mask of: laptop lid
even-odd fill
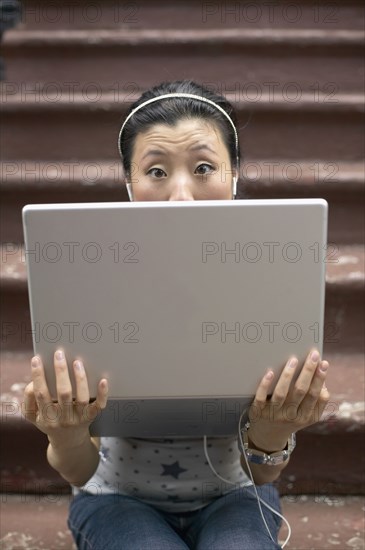
[[[109,382],[109,404],[90,428],[93,434],[144,437],[167,435],[216,435],[236,433],[240,414],[251,402],[259,382],[268,367],[274,368],[273,388],[290,354],[296,355],[301,363],[314,345],[322,353],[324,311],[327,202],[322,199],[272,199],[225,201],[44,204],[24,206],[23,219],[34,352],[42,357],[51,394],[57,399],[52,355],[60,346],[65,352],[73,385],[72,360],[82,358],[87,373],[91,396],[95,396],[98,381],[105,376]]]

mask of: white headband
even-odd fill
[[[238,143],[238,138],[236,129],[234,124],[232,120],[225,110],[217,104],[211,100],[204,97],[188,93],[167,93],[169,94],[160,95],[152,98],[146,101],[139,105],[132,111],[129,114],[125,120],[120,130],[118,140],[118,147],[119,153],[123,161],[123,158],[121,148],[121,138],[123,130],[126,124],[131,117],[140,109],[146,105],[162,99],[173,97],[183,97],[195,99],[208,103],[218,109],[227,119],[230,123],[234,132],[235,137],[236,155],[237,167],[239,166]]]

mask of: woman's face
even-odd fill
[[[199,200],[227,200],[232,198],[232,178],[237,173],[232,172],[229,154],[218,128],[212,123],[197,119],[187,119],[178,121],[176,126],[172,127],[165,124],[157,124],[146,131],[137,135],[131,161],[131,179],[134,201]]]

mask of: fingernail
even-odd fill
[[[39,366],[39,358],[36,356],[32,358],[31,365],[34,369],[35,368]]]
[[[320,366],[320,368],[321,372],[325,373],[328,369],[328,363],[326,362],[322,362]]]
[[[319,355],[318,351],[313,351],[311,355],[311,359],[314,363],[318,361],[319,359]]]
[[[268,371],[265,376],[266,379],[272,379],[274,375],[273,371]]]
[[[289,367],[294,368],[297,366],[298,362],[297,358],[293,357],[294,358],[291,358],[289,363]]]
[[[59,349],[56,353],[56,359],[58,360],[62,360],[64,356],[63,357],[63,352],[60,350]]]
[[[75,368],[80,371],[83,369],[83,366],[81,361],[79,360],[78,360],[74,362]]]

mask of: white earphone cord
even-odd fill
[[[243,453],[249,474],[250,476],[251,482],[246,482],[240,486],[243,487],[248,487],[253,485],[255,494],[263,522],[270,537],[273,542],[277,542],[273,537],[268,526],[262,511],[261,503],[267,508],[284,521],[288,529],[288,533],[287,537],[281,547],[284,548],[287,544],[291,536],[291,527],[289,523],[286,518],[262,499],[259,497],[250,467],[247,458],[246,453]],[[226,483],[233,485],[237,485],[237,484],[225,479],[218,474],[214,468],[208,455],[207,444],[207,437],[205,434],[203,439],[204,443],[204,452],[208,463],[211,469],[216,476]],[[241,422],[244,415],[247,409],[242,412],[239,420],[238,431],[239,436],[242,450],[244,448],[244,444],[242,439],[241,430]]]

